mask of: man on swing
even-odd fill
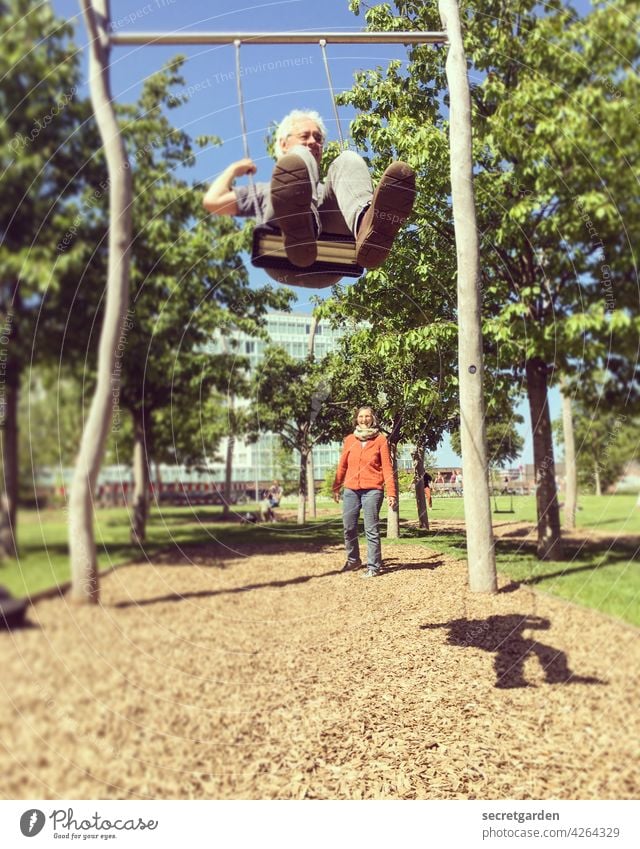
[[[396,161],[387,167],[375,191],[365,161],[353,151],[344,151],[330,164],[324,184],[319,179],[319,168],[327,133],[321,117],[316,111],[293,110],[282,120],[276,132],[275,146],[277,159],[270,184],[256,183],[256,198],[263,222],[275,225],[281,230],[288,259],[294,265],[304,268],[314,264],[317,254],[317,237],[322,232],[353,236],[356,241],[356,262],[364,268],[377,268],[386,260],[398,231],[411,213],[415,196],[415,173],[407,163]],[[256,216],[250,187],[233,187],[235,178],[257,172],[256,164],[250,159],[244,158],[229,165],[208,189],[203,200],[204,208],[215,215]]]

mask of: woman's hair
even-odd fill
[[[371,414],[373,418],[373,422],[372,426],[375,427],[379,424],[374,410],[371,406],[367,405],[363,405],[356,410],[354,417],[354,426],[357,426],[358,422],[357,420],[360,413],[364,410],[368,410]]]
[[[318,112],[314,110],[303,110],[295,109],[283,118],[276,130],[275,139],[275,148],[276,158],[280,158],[284,155],[281,142],[284,142],[288,136],[292,134],[294,126],[307,118],[315,123],[322,134],[323,144],[327,136],[327,130],[322,118]]]

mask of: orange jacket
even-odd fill
[[[346,488],[355,490],[364,489],[376,489],[383,490],[386,484],[387,496],[397,497],[397,493],[387,440],[383,434],[365,442],[364,447],[354,435],[350,434],[344,441],[342,453],[338,465],[333,487],[333,492],[338,492],[343,484]]]

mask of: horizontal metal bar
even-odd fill
[[[395,43],[406,44],[447,43],[447,32],[390,32],[322,33],[294,32],[277,33],[257,32],[236,33],[194,32],[184,31],[182,32],[167,32],[111,33],[110,42],[114,45],[160,45],[233,44],[236,40],[248,44],[316,44],[323,40],[330,44],[372,44]]]

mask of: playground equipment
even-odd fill
[[[241,42],[261,44],[330,43],[448,43],[445,69],[449,86],[449,136],[451,156],[451,195],[458,268],[457,278],[461,449],[465,484],[464,499],[468,549],[475,554],[469,561],[469,588],[475,592],[496,592],[497,586],[489,490],[486,474],[487,457],[483,392],[483,356],[480,318],[479,253],[473,185],[471,110],[467,63],[463,45],[459,10],[457,0],[439,0],[438,4],[444,32],[331,33],[322,35],[306,33],[124,33],[110,32],[109,0],[80,0],[89,36],[91,97],[108,167],[110,192],[109,257],[104,318],[99,351],[96,390],[85,425],[72,483],[69,516],[69,538],[73,584],[72,596],[75,600],[98,603],[99,595],[96,546],[93,530],[93,494],[104,451],[114,402],[110,379],[114,371],[118,341],[123,328],[129,300],[130,248],[132,241],[132,179],[114,107],[110,84],[110,49],[116,45],[219,44]]]

